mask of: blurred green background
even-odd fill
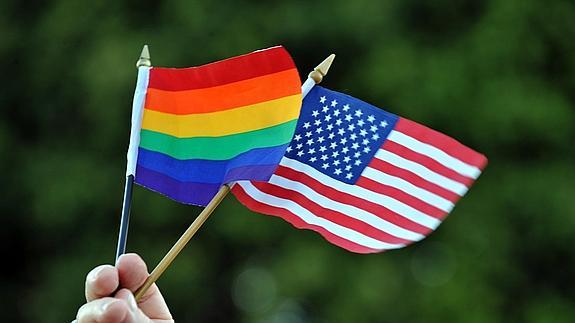
[[[573,1],[496,0],[292,1],[80,1],[72,0],[38,1],[0,1],[0,60],[2,67],[0,136],[2,271],[1,322],[70,322],[83,302],[84,275],[97,264],[113,262],[122,196],[132,96],[136,78],[135,64],[143,44],[149,44],[154,66],[182,67],[201,64],[279,44],[287,46],[303,76],[332,51],[338,56],[323,85],[349,94],[448,134],[488,156],[491,164],[466,196],[446,221],[430,238],[404,249],[375,255],[356,255],[330,245],[314,232],[296,230],[280,219],[253,214],[229,195],[159,282],[177,322],[268,322],[272,323],[347,322],[575,322],[575,256],[572,245],[575,232],[575,5]],[[199,212],[136,186],[127,249],[140,253],[152,268]]]

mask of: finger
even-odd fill
[[[139,323],[145,323],[152,322],[150,318],[139,308],[134,297],[133,293],[127,289],[122,289],[116,293],[115,297],[120,299],[124,301],[128,305],[129,311],[127,316],[125,320],[126,323],[132,323],[130,322]]]
[[[78,323],[121,323],[126,322],[126,319],[129,313],[129,306],[124,300],[108,297],[104,297],[84,304],[79,310],[77,316]]]
[[[151,318],[157,321],[160,320],[166,320],[171,322],[172,318],[171,314],[166,304],[164,299],[159,290],[156,284],[153,284],[148,290],[141,298],[138,302],[139,308],[147,315]]]
[[[118,287],[119,282],[118,273],[117,269],[110,265],[102,265],[95,268],[89,272],[86,278],[85,287],[85,295],[88,302],[98,298],[111,295]]]
[[[120,257],[116,265],[119,275],[120,286],[134,292],[141,286],[149,275],[147,269],[146,265],[142,259],[136,254],[125,254]],[[138,302],[139,308],[152,319],[158,319],[171,320],[172,317],[166,304],[156,284],[153,284]]]
[[[122,288],[126,288],[133,292],[135,292],[144,282],[148,276],[147,266],[143,260],[136,254],[124,254],[117,260],[116,267],[118,271],[119,279],[119,283]]]

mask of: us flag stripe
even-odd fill
[[[379,252],[379,249],[369,248],[351,241],[343,237],[334,234],[322,227],[317,225],[312,225],[303,221],[299,216],[297,216],[285,208],[275,207],[269,204],[260,202],[251,195],[246,192],[243,185],[234,185],[232,192],[236,197],[240,201],[250,209],[256,212],[278,216],[290,223],[295,227],[299,229],[306,229],[313,230],[319,233],[328,241],[347,250],[358,253],[372,253]]]
[[[397,167],[404,169],[440,186],[462,197],[467,191],[467,187],[465,185],[439,174],[416,162],[408,159],[386,150],[381,149],[376,153],[375,158],[380,159]]]
[[[414,222],[434,230],[439,225],[440,221],[413,208],[397,200],[392,196],[382,195],[370,190],[367,190],[356,185],[351,185],[339,182],[305,164],[284,157],[279,164],[305,173],[316,180],[338,191],[349,195],[361,197],[362,200],[371,200],[390,211]],[[273,174],[270,183],[274,177]]]
[[[403,247],[403,244],[392,244],[377,240],[370,237],[361,232],[353,230],[346,226],[339,225],[314,214],[307,209],[296,203],[290,199],[285,199],[269,194],[263,192],[257,189],[253,184],[248,182],[240,185],[252,199],[261,203],[265,201],[265,204],[278,208],[282,208],[288,210],[303,221],[308,224],[322,227],[330,233],[341,237],[345,237],[355,243],[368,248],[381,250],[386,249],[394,249]]]
[[[386,232],[397,237],[408,240],[414,240],[421,239],[423,236],[409,230],[404,227],[398,226],[379,217],[368,211],[353,205],[340,203],[321,194],[301,183],[278,176],[273,176],[269,183],[273,185],[291,190],[295,192],[301,192],[324,208],[334,210],[338,210],[346,214],[348,218],[352,218],[357,219],[373,227]]]
[[[396,132],[400,132],[407,135],[412,138],[411,143],[414,139],[425,144],[441,155],[447,156],[447,158],[453,158],[460,162],[477,168],[476,172],[484,168],[487,163],[485,156],[463,145],[455,139],[415,122],[404,118],[400,118],[394,129]],[[428,156],[432,158],[434,156]]]
[[[463,175],[443,165],[435,160],[424,155],[392,141],[388,140],[383,144],[382,149],[386,150],[410,160],[417,160],[418,163],[435,172],[446,177],[468,186],[472,184],[474,179]]]
[[[432,193],[442,197],[454,203],[461,197],[459,195],[440,186],[420,176],[405,169],[397,167],[389,163],[379,159],[374,158],[370,164],[369,167],[403,179],[407,181]]]
[[[401,178],[389,175],[379,170],[368,167],[364,171],[362,180],[370,180],[375,183],[383,186],[382,189],[386,186],[392,187],[404,192],[412,196],[416,196],[420,200],[436,208],[446,212],[450,212],[454,205],[452,202],[424,189],[412,184]],[[364,187],[358,181],[357,185]]]
[[[318,196],[314,195],[308,198],[304,192],[290,190],[278,185],[266,185],[263,183],[252,182],[253,186],[262,192],[285,199],[291,199],[314,214],[336,224],[342,225],[359,232],[361,232],[370,237],[387,243],[396,244],[405,244],[411,242],[411,240],[400,238],[379,229],[377,224],[373,225],[368,220],[364,220],[360,217],[347,215],[341,212],[336,208],[330,208],[313,201]]]
[[[345,203],[362,209],[370,213],[375,215],[386,223],[393,224],[393,229],[398,231],[396,235],[402,234],[406,239],[415,240],[421,239],[425,235],[433,230],[417,223],[399,215],[380,205],[371,201],[354,195],[341,192],[316,180],[310,176],[302,172],[280,165],[276,171],[275,175],[281,176],[298,180],[310,188],[317,192],[322,192],[323,196],[328,196],[332,199],[339,201],[345,201]],[[382,214],[386,215],[384,218]]]

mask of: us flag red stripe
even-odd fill
[[[445,217],[478,177],[488,161],[485,157],[445,135],[409,120],[400,118],[352,97],[316,86],[305,98],[295,135],[277,170],[267,183],[242,181],[235,184],[231,190],[239,201],[254,211],[280,217],[298,228],[316,231],[332,243],[353,252],[370,253],[399,248],[420,240],[437,228]]]

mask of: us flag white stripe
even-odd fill
[[[415,161],[407,159],[392,152],[381,149],[376,153],[375,157],[386,162],[415,174],[448,190],[461,196],[462,196],[467,192],[468,188],[463,184],[437,173],[420,164]]]
[[[248,181],[237,182],[251,198],[260,203],[288,210],[305,222],[312,225],[316,225],[321,227],[333,234],[351,241],[357,244],[373,249],[385,250],[401,248],[405,244],[391,244],[380,241],[367,236],[362,233],[334,223],[321,217],[316,216],[311,212],[293,201],[277,197],[263,192],[259,190]]]
[[[450,201],[444,198],[410,183],[401,178],[387,174],[379,170],[367,166],[362,175],[363,176],[388,186],[396,188],[410,195],[418,197],[421,200],[448,213],[452,210],[454,204]]]
[[[434,230],[440,224],[439,220],[401,202],[390,196],[388,196],[354,185],[347,184],[336,180],[326,175],[307,165],[285,157],[280,161],[280,165],[302,172],[312,177],[318,181],[335,189],[343,193],[349,194],[380,205],[385,208],[390,210],[412,221]]]
[[[481,171],[480,169],[472,165],[466,163],[431,145],[422,142],[404,133],[394,130],[393,129],[387,139],[414,151],[427,156],[435,160],[446,167],[451,169],[465,176],[475,179],[480,175]]]
[[[323,195],[303,184],[303,183],[279,176],[273,175],[269,182],[271,184],[301,193],[322,207],[343,213],[352,218],[354,218],[370,225],[382,231],[403,239],[414,241],[421,240],[425,236],[408,230],[382,219],[376,215],[354,206],[338,202]],[[298,170],[296,167],[292,169]]]

